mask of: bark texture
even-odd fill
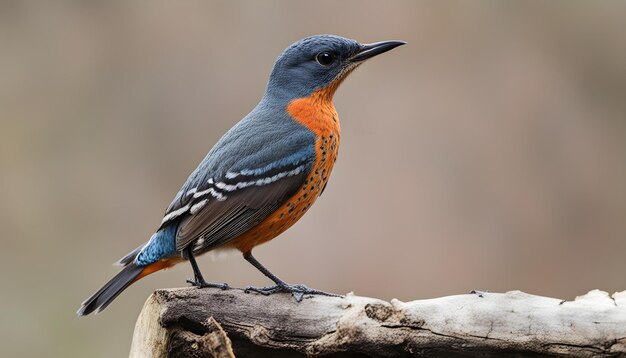
[[[285,357],[312,356],[345,357],[452,356],[538,356],[543,355],[589,357],[626,356],[626,291],[610,295],[597,289],[570,301],[531,295],[521,292],[467,294],[407,302],[396,300],[386,301],[349,294],[343,298],[319,296],[307,298],[298,304],[289,294],[261,295],[234,289],[224,291],[217,289],[180,288],[159,290],[149,297],[136,323],[130,357]]]

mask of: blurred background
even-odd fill
[[[273,61],[286,46],[309,34],[334,33],[366,42],[395,39],[407,40],[409,44],[366,63],[344,83],[335,98],[343,129],[339,160],[323,197],[298,224],[274,241],[254,251],[259,259],[283,279],[328,291],[407,300],[466,293],[475,288],[500,292],[516,289],[569,300],[594,288],[615,292],[626,288],[626,1],[545,1],[378,2],[380,1],[214,1],[158,2],[0,1],[0,285],[0,341],[6,356],[42,357],[116,357],[128,355],[135,320],[146,298],[157,288],[182,287],[192,272],[188,264],[148,277],[129,289],[98,317],[77,318],[79,304],[118,271],[110,264],[149,238],[181,184],[222,134],[253,108],[262,95]],[[269,284],[265,278],[237,255],[215,262],[204,256],[200,261],[206,279],[238,286]]]

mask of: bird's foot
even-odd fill
[[[200,288],[219,288],[223,290],[231,289],[230,288],[230,286],[226,283],[213,283],[207,282],[203,280],[196,280],[188,279],[185,281],[193,286]]]
[[[301,302],[305,295],[320,295],[332,297],[344,297],[341,295],[326,292],[319,290],[308,288],[307,286],[300,284],[292,285],[284,284],[282,285],[278,285],[266,287],[254,287],[250,286],[245,288],[244,292],[248,293],[255,292],[264,295],[270,295],[274,293],[281,292],[286,292],[291,293],[297,302]]]

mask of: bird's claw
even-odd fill
[[[275,285],[276,286],[262,287],[257,287],[249,286],[244,289],[244,292],[247,293],[253,292],[261,294],[266,296],[280,291],[282,290],[281,286]]]
[[[332,297],[344,297],[341,295],[326,292],[319,290],[309,288],[305,285],[299,284],[291,285],[285,284],[283,285],[278,285],[266,287],[254,287],[250,286],[245,288],[244,292],[247,293],[253,292],[258,293],[264,295],[270,295],[274,293],[281,292],[286,292],[291,293],[297,302],[301,302],[304,298],[305,295],[320,295]]]
[[[223,290],[231,289],[230,288],[230,286],[226,283],[212,283],[204,281],[197,282],[196,280],[188,279],[185,281],[195,287],[202,288],[219,288]]]

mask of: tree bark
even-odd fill
[[[150,296],[138,318],[131,348],[130,357],[272,357],[324,356],[341,357],[452,356],[537,356],[541,355],[591,357],[626,356],[626,291],[612,295],[596,290],[570,301],[531,295],[521,292],[467,294],[407,302],[396,300],[386,301],[349,294],[343,298],[319,296],[309,297],[298,303],[288,294],[261,295],[252,293],[248,294],[239,289],[221,290],[215,289],[180,288],[159,290]]]

